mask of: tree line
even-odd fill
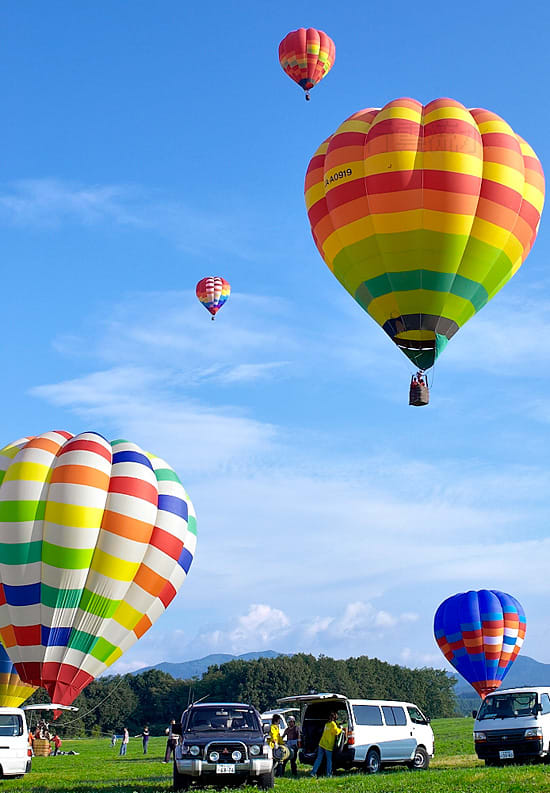
[[[181,680],[157,669],[121,676],[105,676],[92,682],[73,703],[80,709],[78,713],[64,712],[55,724],[63,737],[120,733],[125,725],[132,735],[140,733],[144,725],[148,725],[152,735],[161,735],[172,718],[178,720],[189,703],[205,697],[215,701],[247,702],[254,705],[261,711],[276,707],[276,698],[315,691],[340,693],[352,698],[404,700],[414,702],[431,718],[451,717],[457,714],[457,704],[453,689],[455,681],[442,670],[431,668],[411,669],[364,656],[339,660],[328,657],[299,653],[294,655],[245,661],[237,660],[213,666],[199,679]],[[27,702],[44,702],[48,698],[44,691],[38,690]]]

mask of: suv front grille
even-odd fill
[[[246,760],[248,756],[247,748],[245,744],[239,741],[222,741],[218,742],[213,742],[206,747],[204,755],[204,759],[208,759],[209,754],[213,751],[219,752],[219,758],[218,763],[234,763],[232,756],[233,751],[238,750],[241,752],[242,756],[241,760]]]

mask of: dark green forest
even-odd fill
[[[125,725],[134,736],[147,724],[152,735],[161,735],[172,718],[178,720],[189,702],[207,697],[213,701],[239,701],[253,704],[261,711],[274,707],[278,697],[307,693],[309,689],[344,694],[352,698],[396,699],[414,702],[431,718],[456,716],[456,700],[453,692],[454,682],[443,670],[428,668],[414,670],[363,656],[341,660],[304,654],[248,661],[236,660],[217,666],[211,666],[201,679],[181,680],[159,670],[150,670],[140,674],[104,677],[92,682],[73,703],[80,709],[78,713],[63,713],[55,724],[62,737],[120,733]],[[27,702],[43,702],[47,700],[45,692],[39,689]]]

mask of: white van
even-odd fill
[[[19,777],[30,771],[32,751],[29,745],[27,725],[24,712],[21,708],[7,707],[0,707],[0,777]]]
[[[261,714],[262,726],[265,732],[269,732],[273,715],[278,714],[280,717],[279,730],[282,735],[288,726],[288,719],[291,715],[295,717],[299,712],[299,708],[282,708],[280,709],[276,709],[265,711]]]
[[[385,765],[404,764],[413,769],[423,770],[428,768],[430,759],[434,753],[434,736],[429,720],[414,703],[396,701],[353,699],[334,693],[317,693],[279,699],[278,704],[296,703],[302,707],[302,746],[299,759],[304,763],[313,764],[324,726],[331,712],[337,712],[337,720],[344,729],[337,741],[333,754],[333,768],[348,768],[355,766],[368,773],[376,773]]]
[[[486,696],[478,712],[473,712],[475,719],[473,737],[477,756],[490,766],[525,762],[534,758],[550,758],[550,687],[531,686],[506,689],[501,689]]]

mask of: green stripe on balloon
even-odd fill
[[[0,521],[5,522],[19,522],[41,520],[44,518],[46,501],[0,501]]]
[[[454,294],[471,302],[475,310],[479,311],[486,303],[489,297],[483,286],[458,274],[421,269],[402,272],[388,272],[366,281],[363,286],[367,289],[371,296],[371,300],[393,292],[408,291],[422,289],[429,291],[435,291]]]
[[[94,549],[80,549],[68,548],[52,544],[45,541],[43,543],[42,562],[51,566],[63,569],[84,569],[90,567]]]
[[[33,563],[41,560],[41,554],[42,540],[26,543],[0,543],[0,560],[2,564],[12,565],[27,564]]]
[[[103,618],[111,618],[115,612],[121,600],[113,600],[92,592],[84,588],[79,606],[82,610]]]
[[[177,482],[181,484],[179,478],[175,472],[171,470],[167,469],[156,469],[155,472],[156,479],[159,481],[173,481]]]
[[[42,604],[48,607],[54,608],[58,607],[63,608],[74,608],[78,607],[81,595],[81,589],[60,589],[41,583],[41,600]]]
[[[188,518],[188,531],[195,535],[196,537],[197,533],[197,523],[196,519],[193,515],[189,515]]]
[[[98,660],[102,662],[106,662],[110,655],[115,652],[118,648],[114,645],[109,642],[102,637],[99,637],[96,643],[91,651],[91,655],[98,659]]]

